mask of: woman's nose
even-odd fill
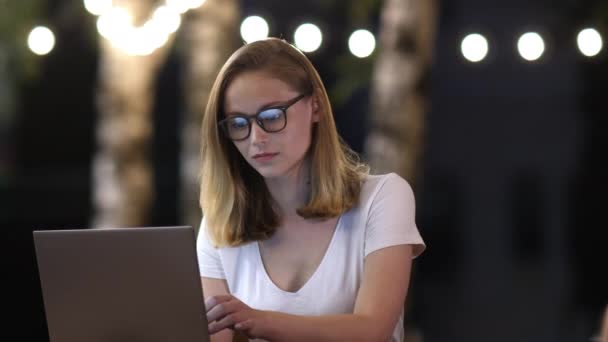
[[[268,139],[268,133],[264,131],[256,121],[253,121],[252,123],[250,137],[252,143],[255,144],[261,144],[265,143]]]

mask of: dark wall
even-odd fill
[[[432,109],[427,118],[426,150],[420,182],[413,184],[418,202],[418,225],[429,249],[415,262],[408,321],[412,328],[420,329],[426,341],[584,341],[595,331],[600,308],[608,302],[603,266],[608,239],[603,222],[606,164],[606,106],[604,84],[608,76],[606,52],[592,61],[579,55],[574,44],[578,21],[567,18],[587,15],[570,1],[529,3],[525,1],[493,2],[463,1],[443,1],[430,89]],[[31,234],[34,229],[87,228],[91,214],[91,161],[95,146],[95,123],[94,88],[97,69],[96,45],[84,31],[73,28],[59,32],[55,51],[42,59],[39,79],[20,85],[19,111],[10,150],[15,157],[10,182],[0,190],[0,224],[7,237],[3,250],[7,274],[10,321],[27,323],[28,330],[9,323],[6,335],[43,342],[47,336]],[[149,225],[176,224],[180,97],[180,61],[174,52],[159,75],[154,113],[155,131],[151,154],[156,170],[156,199]],[[344,17],[348,6],[329,6],[311,2],[297,5],[285,2],[273,2],[273,35],[290,39],[296,24],[316,16],[322,17],[330,33],[321,51],[310,55],[331,93],[342,76],[338,56],[345,56],[350,22]],[[335,104],[335,115],[341,134],[354,149],[361,152],[365,135],[369,82],[361,82],[343,102]],[[518,33],[540,27],[549,39],[546,54],[538,63],[525,63],[517,56],[514,45]],[[470,31],[483,32],[490,40],[490,54],[485,62],[475,65],[465,62],[459,53],[460,38]],[[244,15],[254,11],[254,2],[245,2]]]

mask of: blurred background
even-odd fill
[[[407,341],[592,341],[599,330],[601,312],[608,303],[608,229],[605,219],[608,167],[605,162],[608,137],[606,86],[608,63],[605,41],[608,34],[608,0],[501,1],[461,0],[316,0],[294,2],[267,0],[0,0],[0,215],[6,305],[1,305],[10,320],[1,333],[13,338],[49,341],[32,237],[32,230],[189,224],[197,226],[200,221],[197,180],[200,124],[207,95],[217,72],[229,54],[244,43],[268,36],[283,37],[306,53],[317,68],[329,91],[340,135],[379,173],[396,171],[411,182],[417,198],[417,224],[429,248],[415,262],[406,315]]]

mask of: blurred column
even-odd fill
[[[413,182],[417,167],[417,162],[422,152],[422,145],[424,126],[424,115],[428,108],[425,81],[428,77],[433,52],[438,2],[431,0],[387,0],[381,14],[381,23],[377,61],[372,78],[370,131],[363,152],[375,173],[396,172]]]
[[[10,67],[10,63],[8,49],[0,43],[0,186],[7,184],[11,175],[12,152],[13,144],[11,133],[12,123],[14,118],[15,108],[15,96],[14,77]]]
[[[97,149],[93,163],[93,198],[94,214],[92,227],[116,227],[139,226],[146,224],[154,197],[153,172],[149,156],[150,140],[152,135],[151,112],[153,101],[155,81],[159,68],[164,62],[173,39],[171,34],[167,43],[147,56],[131,56],[113,47],[110,41],[100,37],[100,55],[99,72],[96,98],[98,111],[97,132]],[[138,26],[148,19],[155,6],[149,1],[114,0],[113,5],[123,7],[132,15],[134,24]]]
[[[190,12],[188,17],[183,26],[184,40],[182,53],[184,57],[185,71],[183,76],[185,93],[185,112],[182,117],[181,130],[180,209],[183,224],[191,225],[198,228],[201,218],[201,212],[199,204],[199,188],[201,125],[209,94],[215,78],[223,64],[232,52],[236,49],[238,41],[238,29],[240,16],[238,0],[207,0],[204,5]]]

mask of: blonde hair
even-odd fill
[[[326,219],[340,215],[357,204],[362,181],[369,169],[360,162],[357,155],[342,141],[337,132],[328,96],[320,77],[312,64],[302,52],[283,40],[274,37],[244,45],[231,55],[220,71],[211,90],[202,124],[200,202],[210,239],[217,247],[238,246],[251,241],[263,240],[272,236],[280,223],[280,215],[261,175],[251,167],[228,138],[219,130],[218,122],[223,116],[224,95],[229,83],[241,74],[250,71],[264,71],[303,93],[310,93],[318,101],[319,121],[313,126],[311,144],[308,152],[311,160],[310,173],[311,194],[308,203],[296,212],[304,218]]]

